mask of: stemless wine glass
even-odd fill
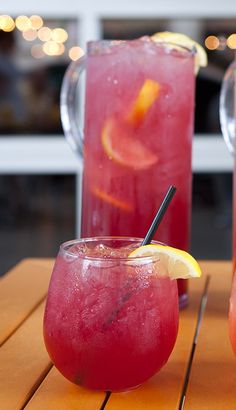
[[[236,265],[236,163],[235,159],[236,113],[236,65],[236,61],[233,61],[228,68],[225,74],[222,84],[220,96],[220,120],[223,136],[230,152],[234,157],[234,165],[233,188],[233,281],[230,299],[229,318],[229,326],[230,338],[233,349],[236,355],[236,275],[235,271]]]
[[[110,391],[121,391],[136,387],[144,382],[161,369],[170,356],[176,340],[178,328],[178,296],[176,280],[171,280],[159,260],[150,257],[128,258],[128,254],[140,245],[142,239],[115,237],[99,237],[72,241],[62,244],[55,264],[50,284],[44,318],[44,335],[46,347],[53,362],[60,372],[71,381],[91,389]]]

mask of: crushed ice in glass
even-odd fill
[[[84,243],[76,244],[72,246],[68,249],[70,253],[70,254],[74,254],[76,256],[84,256],[94,258],[110,259],[121,258],[127,258],[130,253],[136,248],[138,247],[138,244],[130,244],[132,245],[118,247],[108,246],[102,243],[95,245],[88,243],[90,242],[86,242]]]

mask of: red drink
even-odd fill
[[[149,257],[132,259],[127,259],[127,255],[140,244],[140,241],[126,238],[98,238],[81,241],[71,241],[62,246],[56,261],[50,284],[44,320],[44,334],[46,347],[53,362],[60,372],[71,381],[91,389],[113,391],[125,390],[139,385],[156,373],[166,363],[175,343],[178,327],[178,302],[176,281],[164,276],[157,276],[161,266]]]
[[[158,240],[181,249],[188,250],[189,242],[192,180],[191,155],[193,124],[194,90],[195,79],[194,72],[194,57],[192,51],[173,48],[167,45],[158,44],[147,37],[139,40],[119,42],[90,43],[87,62],[86,106],[85,121],[84,160],[82,217],[82,237],[106,235],[119,235],[144,237],[169,185],[177,186],[177,192],[160,227],[156,236]],[[183,305],[187,303],[186,281],[180,281],[179,290]]]

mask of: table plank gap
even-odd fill
[[[10,329],[7,335],[0,343],[0,347],[4,345],[14,334],[20,328],[37,309],[45,300],[46,296],[46,294],[42,299],[38,301],[39,302],[32,307],[32,308],[21,321],[19,321],[17,325],[16,324],[14,328],[10,333]]]
[[[72,383],[59,373],[59,371],[53,366],[35,393],[24,408],[24,410],[37,410],[41,409],[54,410],[100,410],[105,400],[105,392],[92,391]]]
[[[111,393],[109,390],[107,393],[106,391],[106,395],[104,400],[102,404],[100,409],[98,410],[104,410],[109,399],[111,395]]]
[[[214,263],[208,265],[207,270],[211,276],[211,280],[207,305],[200,332],[192,366],[191,375],[186,396],[185,405],[185,410],[207,410],[212,407],[215,410],[236,410],[236,394],[235,390],[236,382],[236,360],[233,354],[229,339],[228,326],[228,318],[229,302],[232,274],[232,264]]]
[[[211,276],[207,275],[204,286],[201,299],[200,301],[197,319],[196,327],[193,340],[192,347],[189,358],[183,388],[181,394],[179,406],[179,410],[183,410],[186,396],[186,393],[189,381],[192,365],[196,347],[199,334],[202,322],[203,316],[205,312],[207,302],[209,285],[210,281],[210,277]]]
[[[178,410],[183,386],[187,369],[188,361],[190,354],[194,337],[198,315],[197,309],[199,305],[205,283],[204,275],[202,278],[189,280],[189,291],[190,297],[189,306],[180,312],[179,331],[175,347],[168,361],[160,372],[155,375],[148,381],[138,388],[127,392],[117,393],[112,393],[105,407],[106,410],[129,410],[133,407],[136,410],[153,410],[158,408],[160,410],[173,409]]]
[[[45,348],[43,338],[43,314],[45,305],[43,302],[12,336],[8,340],[0,349],[0,361],[1,365],[0,370],[0,401],[1,405],[4,410],[20,409],[28,399],[34,389],[40,382],[51,364],[51,362]]]
[[[25,409],[26,406],[33,396],[38,389],[41,384],[52,368],[53,367],[53,363],[50,362],[47,367],[43,370],[41,374],[37,379],[35,383],[30,390],[28,394],[24,403],[20,409],[21,410]]]

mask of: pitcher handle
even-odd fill
[[[64,132],[66,138],[72,148],[79,156],[79,157],[83,158],[83,138],[84,140],[83,132],[79,124],[78,115],[79,111],[76,103],[77,97],[77,90],[80,76],[82,72],[85,68],[86,62],[86,56],[81,56],[78,60],[71,63],[67,69],[64,76],[61,89],[60,102],[61,117],[62,125]]]
[[[227,146],[231,154],[233,154],[235,150],[236,130],[236,61],[233,61],[228,68],[224,76],[221,88],[220,95],[220,123],[223,136]]]

